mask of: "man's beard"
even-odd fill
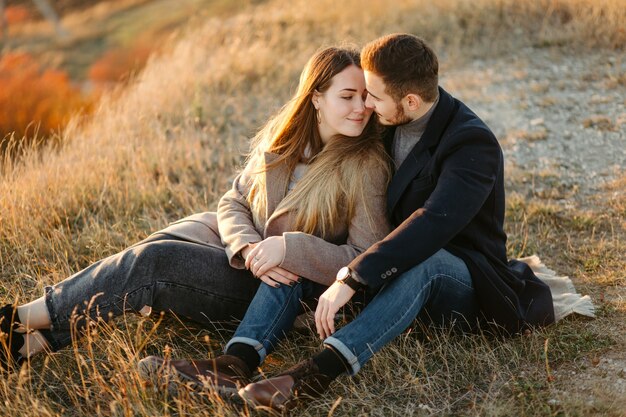
[[[396,103],[396,114],[390,119],[386,119],[388,125],[395,126],[406,124],[412,121],[410,117],[406,115],[402,106],[401,102],[397,102],[399,103]]]

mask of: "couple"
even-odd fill
[[[555,321],[550,291],[523,262],[507,261],[505,252],[503,158],[499,144],[490,130],[470,109],[439,87],[437,55],[420,39],[410,34],[392,34],[370,42],[361,52],[333,47],[316,52],[303,70],[296,95],[256,134],[247,164],[218,205],[217,213],[202,213],[184,219],[46,289],[43,297],[21,306],[5,305],[0,312],[5,351],[0,357],[6,369],[39,352],[57,350],[71,343],[73,327],[83,330],[92,319],[113,317],[127,311],[168,310],[200,322],[242,319],[223,355],[210,360],[167,360],[151,355],[138,363],[142,376],[163,381],[172,376],[227,396],[238,395],[252,405],[282,410],[292,407],[298,400],[321,395],[339,374],[355,375],[374,354],[418,319],[428,324],[453,324],[469,329],[483,319],[511,332]],[[274,377],[252,382],[256,369],[291,328],[297,315],[303,311],[302,302],[316,299],[315,328],[325,347],[318,354]],[[351,322],[336,330],[335,314],[351,300],[365,295],[366,305]]]

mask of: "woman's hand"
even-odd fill
[[[273,268],[279,266],[283,259],[285,254],[285,247],[284,238],[281,236],[271,236],[260,242],[256,243],[252,249],[247,254],[245,262],[245,266],[256,276],[260,278]]]
[[[294,274],[287,270],[280,267],[274,267],[258,278],[267,284],[275,288],[279,287],[280,284],[291,285],[299,281],[300,277]]]
[[[250,243],[241,250],[241,256],[243,259],[245,263],[247,259],[249,254],[254,247],[259,243],[257,242],[253,243]]]
[[[352,298],[356,291],[349,286],[340,282],[335,282],[319,297],[319,301],[315,313],[315,321],[318,334],[322,340],[332,335],[335,331],[335,326],[334,321],[336,313]]]

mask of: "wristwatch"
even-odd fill
[[[354,272],[350,270],[349,266],[345,266],[340,269],[337,274],[336,278],[337,282],[347,285],[354,290],[357,291],[360,289],[365,287],[366,285],[354,278]]]

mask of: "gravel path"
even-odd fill
[[[585,198],[602,190],[603,185],[623,174],[626,166],[626,56],[604,51],[572,56],[563,54],[562,50],[535,49],[529,48],[518,51],[515,57],[506,57],[495,60],[473,60],[460,69],[442,69],[447,76],[441,82],[467,103],[494,131],[502,143],[508,167],[553,180],[547,184],[561,192],[552,193],[552,198],[566,200],[574,197],[578,206],[584,206]]]

